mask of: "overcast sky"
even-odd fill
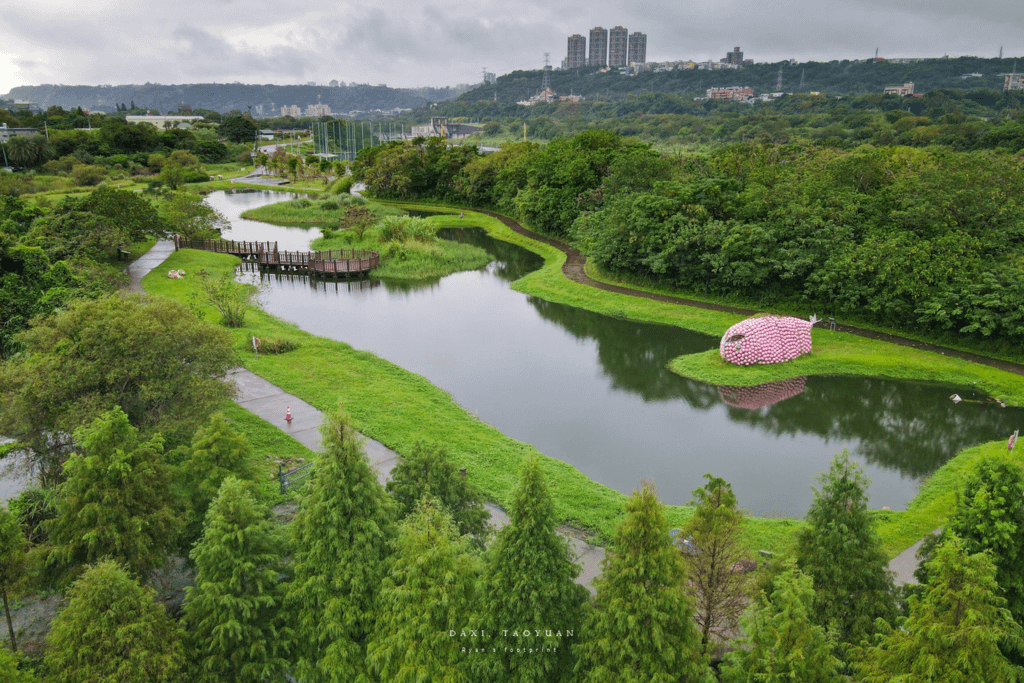
[[[599,25],[607,29],[617,25],[648,34],[647,61],[720,59],[737,44],[754,61],[854,59],[873,56],[877,47],[882,57],[985,56],[1024,56],[1024,13],[1019,0],[899,0],[847,0],[843,1],[777,0],[769,4],[748,0],[613,2],[606,0],[492,0],[329,2],[282,0],[88,0],[35,0],[0,4],[0,95],[16,85],[232,82],[288,84],[339,81],[406,87],[479,82],[483,66],[500,75],[516,69],[541,69],[546,51],[557,68],[566,54],[568,36]]]

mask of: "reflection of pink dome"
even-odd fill
[[[725,403],[736,408],[757,409],[791,398],[803,392],[806,384],[806,376],[782,381],[747,387],[719,386],[717,388]]]
[[[765,364],[784,362],[811,351],[811,322],[792,317],[763,316],[747,319],[734,325],[727,330],[720,343],[720,356],[731,363],[742,365]]]

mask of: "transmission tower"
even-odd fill
[[[1002,59],[1003,55],[1003,48],[1004,47],[1000,46],[999,51],[999,59]]]

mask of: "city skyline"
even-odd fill
[[[786,0],[769,11],[730,0],[713,5],[685,7],[665,1],[641,3],[628,13],[606,1],[550,4],[529,1],[515,7],[489,2],[420,3],[393,13],[383,2],[355,3],[345,0],[326,12],[295,3],[254,1],[242,15],[235,6],[186,1],[172,7],[154,0],[105,0],[69,11],[61,0],[41,0],[5,10],[5,44],[0,50],[0,95],[19,85],[232,82],[290,84],[336,80],[396,87],[443,86],[480,82],[482,69],[499,74],[543,68],[545,51],[556,57],[556,66],[566,54],[566,37],[578,33],[588,38],[590,27],[624,27],[647,34],[646,61],[719,60],[735,45],[742,45],[746,58],[759,62],[873,58],[876,47],[881,57],[997,56],[1001,47],[1006,57],[1024,55],[1024,15],[1011,0],[987,0],[969,7],[946,0],[913,0],[897,7],[859,0],[820,13],[801,0]]]

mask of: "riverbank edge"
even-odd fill
[[[716,349],[674,358],[669,367],[680,375],[711,384],[730,386],[749,386],[809,375],[857,375],[974,386],[1011,405],[1024,404],[1024,377],[961,359],[850,334],[814,328],[812,336],[815,352],[785,364],[745,367],[725,363]],[[382,202],[399,208],[429,210],[452,214],[461,212],[467,225],[482,226],[490,236],[528,248],[546,259],[543,267],[513,283],[512,288],[525,294],[603,314],[643,322],[673,325],[720,337],[728,327],[748,316],[643,299],[633,299],[628,295],[600,290],[568,279],[561,270],[568,256],[560,249],[515,232],[497,218],[468,209],[407,202]],[[1006,447],[1003,441],[993,441],[961,451],[926,480],[905,511],[873,510],[886,553],[893,557],[936,528],[943,525],[953,503],[957,487],[978,459],[978,449],[993,454]]]
[[[968,454],[965,459],[973,462],[968,453],[974,449],[968,449],[949,461],[922,486],[921,494],[908,504],[907,511],[872,511],[879,523],[879,532],[887,551],[892,557],[944,522],[945,518],[952,503],[934,495],[925,495],[934,482],[949,481],[951,477],[958,482],[966,471],[961,455]],[[576,470],[567,465],[542,454],[533,448],[502,436],[510,442],[533,451],[541,456],[546,465],[551,463],[570,468],[582,478],[584,488],[595,487],[597,494],[598,508],[604,508],[602,522],[595,524],[589,522],[595,514],[583,515],[578,513],[582,508],[575,504],[569,505],[577,496],[565,501],[559,490],[554,491],[560,513],[565,521],[595,535],[594,541],[601,543],[606,541],[621,515],[621,504],[624,496],[588,479]],[[792,542],[795,531],[803,525],[803,520],[784,518],[766,518],[750,517],[745,527],[745,539],[748,547],[783,552]],[[555,247],[534,241],[507,228],[496,219],[474,212],[468,212],[464,222],[465,227],[481,226],[495,237],[526,247],[545,258],[546,263],[542,271],[552,266],[561,279],[560,269],[565,260],[565,254]],[[401,452],[409,452],[397,444],[401,439],[364,425],[361,421],[359,427],[370,436]],[[682,506],[667,506],[670,524],[680,526],[689,517],[690,511]],[[501,506],[505,503],[501,492],[487,485],[481,487],[489,498]],[[406,204],[411,208],[422,208],[453,213],[459,210],[434,205]],[[536,272],[514,284],[514,288],[525,293],[540,295],[537,291],[523,286],[523,281],[538,273]],[[570,283],[575,285],[572,300],[564,301],[574,306],[581,290],[592,289],[577,283]],[[285,334],[295,333],[318,339],[280,321],[276,321],[285,328]],[[466,413],[447,393],[430,385],[462,413]],[[377,360],[429,385],[423,378],[403,370],[381,359]],[[659,322],[678,325],[679,311],[670,320],[646,319],[651,322]],[[1001,442],[992,442],[975,448],[1006,446]],[[342,343],[323,340],[344,349],[352,350],[349,346]],[[615,315],[608,305],[598,312]],[[324,401],[311,400],[314,405],[325,406]],[[230,260],[231,264],[239,262],[232,257],[217,256]],[[619,317],[628,317],[626,311],[619,309]],[[473,416],[474,420],[492,431],[496,431],[478,420]],[[591,495],[582,495],[594,502],[592,490]],[[941,490],[949,490],[949,485],[942,485]],[[686,308],[676,305],[669,305],[674,309]],[[690,328],[702,331],[699,327],[681,326]],[[239,348],[247,348],[244,340]],[[408,433],[416,435],[417,431],[413,429]],[[945,471],[944,477],[939,477],[939,473]],[[212,316],[212,309],[208,309],[208,315]],[[614,513],[609,514],[609,509],[614,509]],[[411,440],[407,434],[405,441]],[[626,298],[624,295],[612,295]],[[364,356],[373,356],[356,352]]]
[[[605,546],[613,536],[616,525],[623,518],[626,496],[590,479],[574,467],[544,454],[531,445],[512,439],[460,406],[450,394],[420,376],[367,352],[304,331],[261,310],[250,311],[243,328],[229,329],[243,366],[324,412],[343,404],[356,429],[399,453],[409,453],[419,439],[444,444],[455,463],[467,469],[475,483],[490,501],[505,509],[509,508],[523,458],[534,456],[540,460],[551,487],[559,520],[575,528],[592,543]],[[166,296],[184,302],[215,323],[220,318],[213,308],[197,299],[196,285],[187,277],[178,281],[166,277],[166,269],[179,269],[191,274],[203,269],[214,276],[231,271],[241,261],[237,257],[183,249],[171,255],[162,266],[142,279],[147,292],[156,296]],[[752,552],[763,549],[782,554],[792,544],[794,531],[804,525],[800,519],[750,517],[744,526],[744,543]],[[297,342],[300,348],[283,354],[255,356],[251,351],[251,336],[267,339],[287,339]],[[692,514],[692,508],[672,504],[665,510],[671,527],[681,527]]]

